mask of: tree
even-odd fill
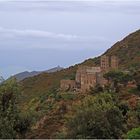
[[[133,80],[133,79],[132,75],[127,73],[123,73],[121,77],[120,78],[120,83],[122,83],[126,88],[126,86],[128,83],[128,82]]]
[[[119,71],[109,71],[108,73],[104,74],[104,78],[106,78],[111,84],[111,88],[116,92],[120,91],[119,90],[119,86],[118,85],[119,83],[124,85],[125,87],[127,85],[128,81],[131,81],[132,80],[132,76],[130,74]]]
[[[134,78],[136,82],[138,90],[140,91],[140,70],[138,71],[136,71],[133,76],[134,76]]]
[[[126,115],[129,110],[129,106],[128,106],[127,102],[121,102],[118,106],[121,111],[124,117]]]
[[[137,117],[140,123],[140,100],[137,104],[136,108],[135,108],[137,115]]]
[[[90,94],[94,95],[98,93],[103,92],[103,87],[98,84],[96,85],[94,86],[96,87],[90,87]]]
[[[23,114],[21,114],[22,116],[21,115],[17,121],[15,128],[15,129],[19,136],[17,137],[21,138],[25,138],[26,134],[30,129],[31,121],[30,117],[26,115],[26,116]]]
[[[127,135],[126,136],[127,139],[140,139],[140,127],[136,128],[131,129],[133,130],[128,131]]]
[[[30,120],[26,117],[22,115],[20,115],[21,113],[18,108],[18,97],[20,94],[20,88],[15,79],[11,79],[5,82],[1,85],[0,86],[0,139],[12,139],[21,137],[24,138],[25,134],[29,128],[30,124]]]
[[[16,123],[18,119],[18,111],[16,103],[17,105],[17,95],[19,92],[17,83],[16,83],[14,79],[10,80],[4,83],[0,86],[0,138],[5,138],[3,139],[12,138],[16,138],[17,134],[15,129],[14,129],[16,125]]]
[[[119,108],[111,95],[106,93],[102,93],[93,97],[91,96],[88,97],[81,102],[81,104],[76,107],[76,111],[74,116],[69,117],[68,122],[68,131],[67,138],[80,138],[85,139],[89,138],[98,139],[103,139],[120,138],[124,130],[124,118],[121,111],[120,112]]]

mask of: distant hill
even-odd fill
[[[65,69],[59,66],[58,66],[56,67],[55,67],[46,71],[43,71],[49,73],[57,72],[63,69]]]
[[[59,66],[58,66],[56,67],[55,67],[51,69],[44,71],[35,71],[29,72],[27,71],[19,73],[13,76],[14,77],[18,80],[16,81],[22,81],[23,79],[35,76],[44,72],[49,73],[56,72],[62,70],[63,68]]]

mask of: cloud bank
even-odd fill
[[[11,29],[7,29],[0,27],[0,33],[1,37],[12,39],[17,37],[21,38],[19,37],[25,37],[40,38],[47,38],[58,39],[70,41],[73,40],[80,38],[81,37],[79,37],[75,35],[71,35],[61,34],[61,33],[59,34],[45,31],[35,30],[30,30],[26,29],[28,30],[24,29],[26,30]]]
[[[83,36],[67,34],[59,33],[55,33],[46,31],[38,30],[32,30],[28,29],[26,30],[12,29],[8,29],[0,27],[0,46],[6,45],[5,46],[5,48],[13,47],[19,49],[19,46],[20,46],[24,44],[24,49],[27,48],[39,48],[62,49],[66,49],[71,50],[77,49],[81,50],[84,49],[91,49],[91,45],[93,44],[104,43],[109,42],[109,40],[103,37],[99,36]],[[85,44],[87,46],[86,48],[81,46]],[[90,48],[89,46],[88,44],[90,44]],[[17,44],[19,45],[18,47]],[[10,45],[12,46],[9,46]]]

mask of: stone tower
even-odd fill
[[[83,73],[84,75],[86,71],[86,67],[84,66],[79,66],[77,71],[76,74],[76,79],[75,77],[77,88],[81,88],[81,77]]]
[[[101,68],[99,67],[95,67],[81,66],[82,67],[78,67],[78,69],[76,73],[76,78],[75,78],[77,89],[80,89],[81,91],[85,91],[90,89],[90,87],[95,87],[96,83],[96,74],[101,72]]]
[[[102,71],[108,71],[110,67],[109,58],[109,56],[104,55],[102,56],[101,57],[101,67]]]
[[[81,74],[85,73],[85,66],[81,67],[82,66],[79,66],[77,71],[76,74],[76,78],[75,78],[77,83],[81,83]]]
[[[116,70],[114,69],[118,69],[118,60],[117,56],[111,56],[111,65],[110,63],[111,67],[110,65],[111,69]]]

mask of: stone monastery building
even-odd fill
[[[111,56],[103,55],[102,57],[101,55],[100,66],[101,67],[93,67],[83,66],[79,66],[77,71],[76,74],[75,80],[61,80],[60,82],[60,86],[61,90],[65,91],[74,90],[83,92],[88,91],[91,87],[95,87],[98,84],[102,86],[106,85],[109,82],[103,77],[104,73],[109,72],[107,71],[118,69],[118,58],[115,56]]]

